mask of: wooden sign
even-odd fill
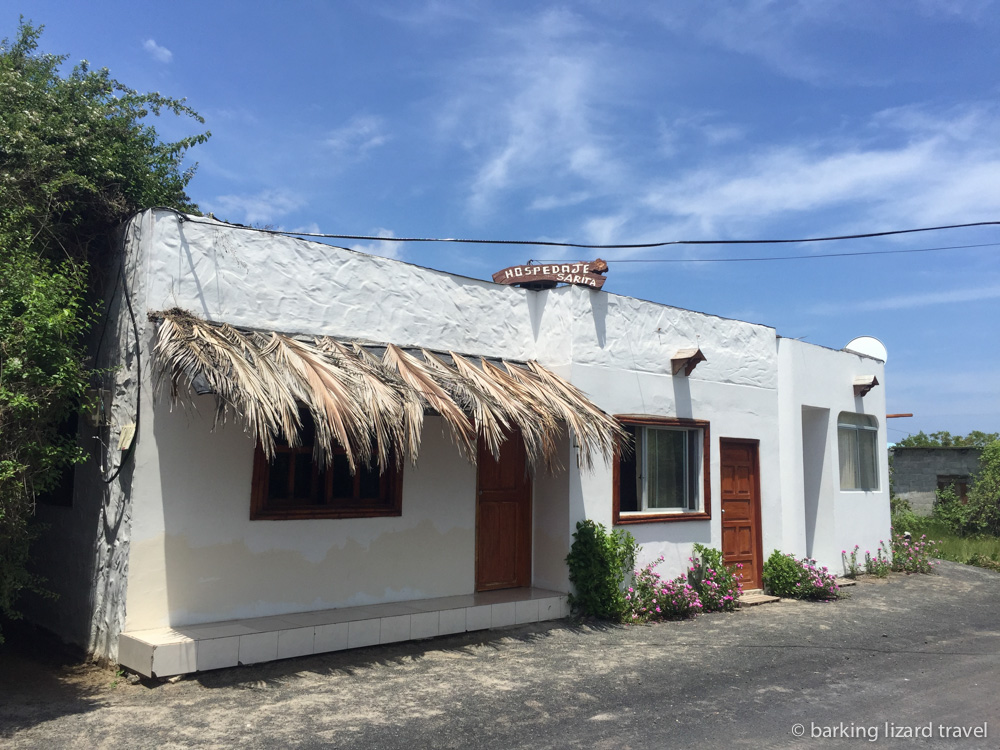
[[[580,285],[600,290],[606,279],[603,275],[608,269],[607,263],[600,259],[590,262],[580,262],[560,264],[530,264],[505,268],[493,274],[494,283],[522,286],[531,289],[540,289],[551,288],[560,283]]]

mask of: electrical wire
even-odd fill
[[[630,244],[591,244],[538,240],[505,240],[464,238],[389,237],[381,236],[299,232],[251,227],[214,220],[204,221],[173,209],[167,209],[174,211],[184,221],[215,226],[221,224],[250,231],[286,236],[390,242],[443,242],[467,244],[520,245],[579,248],[584,249],[647,249],[678,245],[734,245],[757,244],[789,244],[851,240],[985,226],[1000,226],[1000,221],[978,222],[845,235],[792,239],[697,240],[677,240]]]
[[[781,261],[792,260],[807,260],[823,258],[866,256],[932,252],[939,251],[1000,246],[1000,242],[924,248],[902,249],[877,251],[860,251],[836,253],[819,253],[807,255],[774,256],[764,257],[734,258],[678,258],[664,259],[660,258],[640,259],[602,259],[609,263],[727,263]],[[579,262],[563,259],[552,259],[546,260],[534,259],[529,261],[529,265],[543,263],[561,264]]]
[[[131,322],[135,341],[136,394],[135,429],[129,445],[112,474],[106,478],[102,474],[101,479],[104,484],[111,484],[119,475],[134,453],[139,434],[139,428],[142,378],[141,371],[141,355],[140,336],[124,270],[126,247],[122,249],[122,260],[119,266],[119,279]],[[105,323],[98,346],[98,353],[103,342],[108,320],[107,315],[110,311],[110,301],[106,312]],[[127,247],[127,235],[123,240],[123,244]],[[109,450],[111,446],[105,446],[105,450]],[[108,417],[110,425],[110,415]]]

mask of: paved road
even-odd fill
[[[170,683],[130,685],[104,670],[46,665],[9,652],[0,656],[0,746],[34,748],[231,747],[486,748],[912,748],[999,748],[1000,736],[1000,573],[943,563],[939,575],[902,577],[852,587],[849,598],[833,603],[786,602],[647,627],[603,627],[548,624],[328,655],[210,673]],[[985,723],[987,738],[942,738],[942,725],[981,732]],[[793,736],[800,724],[806,736]]]

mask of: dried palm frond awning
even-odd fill
[[[560,466],[557,446],[560,435],[567,426],[575,439],[581,465],[590,468],[596,454],[609,460],[625,435],[617,421],[598,408],[573,385],[533,361],[517,363],[470,359],[450,351],[446,354],[388,344],[350,343],[327,337],[310,338],[238,328],[225,324],[211,323],[178,308],[148,315],[158,324],[154,352],[162,376],[169,376],[175,401],[181,392],[178,384],[201,384],[217,396],[221,415],[231,409],[240,415],[270,457],[279,438],[298,445],[301,425],[300,407],[307,409],[316,427],[315,457],[326,466],[338,445],[345,449],[352,471],[357,464],[386,466],[393,461],[416,460],[425,410],[431,409],[443,418],[461,452],[474,461],[479,438],[495,456],[509,431],[519,429],[532,464],[544,463],[549,469]]]

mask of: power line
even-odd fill
[[[230,225],[251,231],[287,236],[389,242],[444,242],[466,244],[522,245],[590,249],[647,249],[678,245],[735,245],[758,244],[790,244],[850,240],[986,226],[1000,226],[1000,221],[979,222],[833,236],[792,239],[697,240],[677,240],[629,244],[591,244],[538,240],[508,240],[465,238],[389,237],[381,236],[300,232]],[[203,221],[176,211],[183,220],[199,223],[217,225],[218,221]]]
[[[900,249],[879,251],[860,251],[837,253],[820,253],[808,255],[775,256],[763,257],[741,258],[678,258],[664,259],[660,258],[644,259],[603,259],[608,263],[709,263],[754,262],[798,260],[806,260],[822,258],[862,256],[932,252],[939,251],[1000,246],[1000,242],[963,245],[934,247],[930,248]],[[556,259],[546,260],[534,259],[528,263],[564,263],[571,262],[564,259]]]

